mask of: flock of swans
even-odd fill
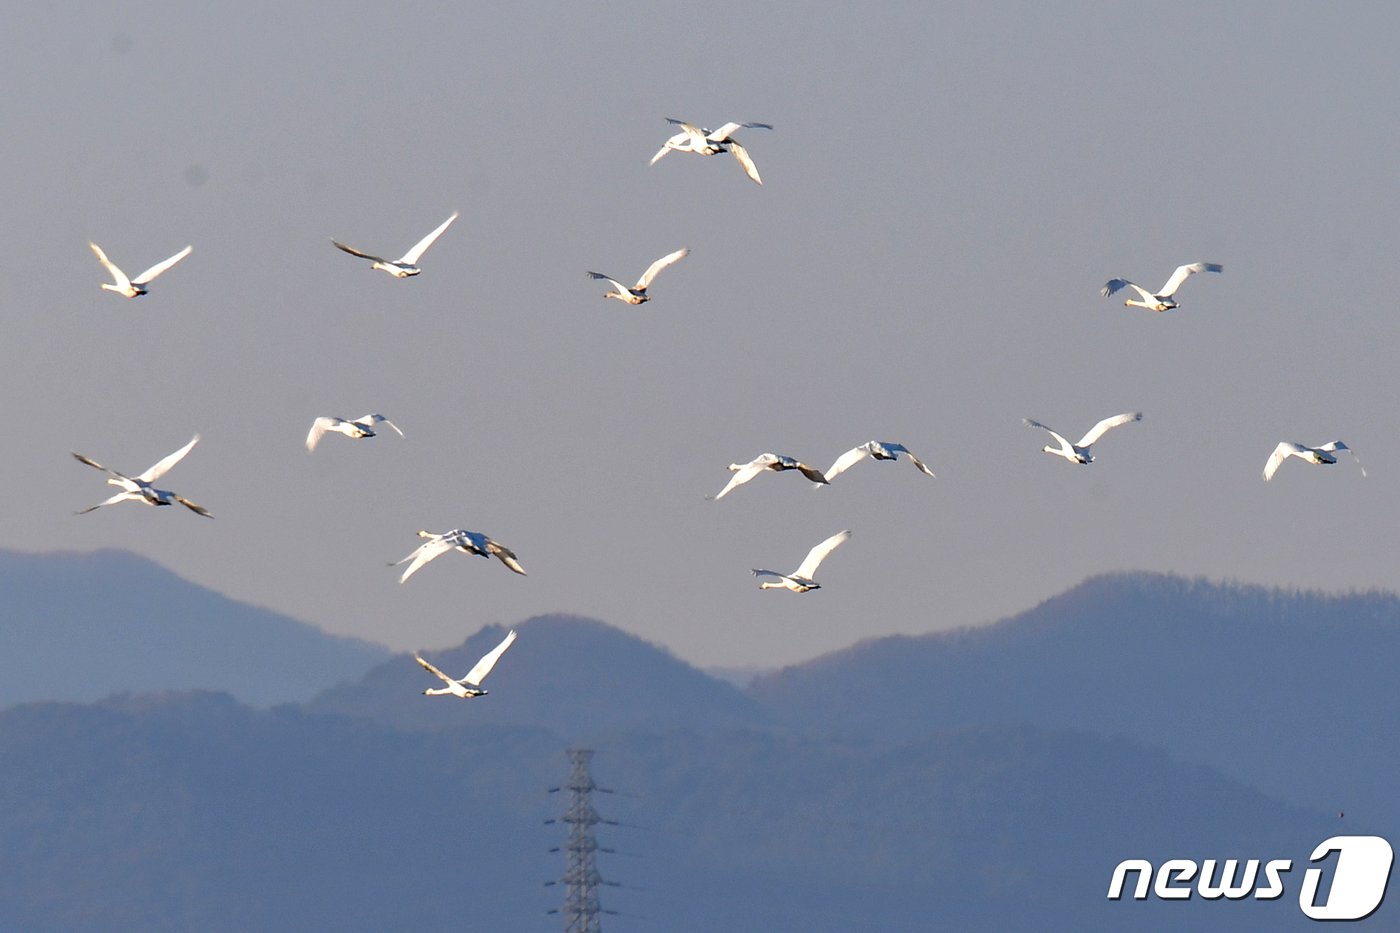
[[[830,486],[839,476],[865,459],[892,462],[904,457],[925,476],[935,477],[933,470],[901,443],[871,440],[842,453],[824,472],[794,457],[766,452],[745,463],[730,463],[730,480],[712,499],[717,501],[763,474],[796,471],[818,489]],[[108,475],[106,482],[121,491],[107,499],[81,510],[79,514],[127,501],[153,506],[179,504],[204,517],[213,517],[209,511],[180,494],[153,486],[186,456],[200,440],[197,436],[135,477],[120,473],[74,451],[75,459]],[[418,530],[422,545],[389,566],[408,565],[398,579],[402,584],[435,558],[453,551],[498,560],[516,575],[527,573],[513,551],[485,534],[458,528],[440,533]],[[767,123],[725,123],[715,131],[669,117],[666,121],[680,128],[651,159],[652,166],[672,152],[704,156],[732,152],[748,178],[761,186],[762,180],[751,156],[733,135],[740,129],[773,129]],[[1159,291],[1153,292],[1125,278],[1110,278],[1100,290],[1104,298],[1130,288],[1141,298],[1125,300],[1125,306],[1163,312],[1179,308],[1175,295],[1186,280],[1198,272],[1220,273],[1224,267],[1217,263],[1193,262],[1178,266]],[[814,546],[792,574],[753,568],[760,589],[785,589],[799,594],[821,588],[814,578],[820,564],[852,535],[845,529]],[[425,695],[471,698],[487,694],[480,684],[518,637],[514,629],[461,679],[453,679],[416,653],[416,662],[446,685],[423,690]],[[1024,418],[1024,425],[1047,431],[1056,442],[1042,450],[1081,466],[1095,462],[1091,449],[1111,429],[1142,420],[1142,412],[1128,412],[1100,420],[1075,443],[1038,421]],[[371,263],[370,268],[401,279],[420,275],[419,261],[460,215],[455,212],[397,259],[389,260],[331,239],[335,248]],[[380,413],[371,413],[352,420],[320,415],[314,419],[304,442],[308,452],[314,452],[326,433],[338,433],[353,439],[373,438],[382,424],[404,438],[404,431]],[[147,285],[192,253],[192,245],[130,279],[95,242],[88,244],[113,281],[99,286],[130,299],[148,294]],[[607,281],[612,287],[604,296],[635,306],[651,300],[649,289],[660,272],[687,256],[689,249],[678,249],[653,262],[632,287],[602,273],[586,272],[591,279]],[[1337,463],[1337,451],[1354,452],[1339,439],[1315,448],[1287,441],[1279,444],[1267,459],[1262,478],[1268,482],[1288,457],[1319,465]]]

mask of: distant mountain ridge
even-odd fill
[[[268,610],[239,602],[184,580],[155,563],[129,552],[109,549],[90,552],[26,553],[0,549],[0,707],[35,700],[95,700],[112,693],[200,687],[226,691],[248,703],[262,705],[306,699],[330,685],[359,675],[389,654],[387,648],[355,639],[331,635],[313,626]]]
[[[1394,662],[1400,601],[1387,595],[1324,598],[1135,573],[1097,578],[998,625],[918,638],[881,639],[758,679],[747,692],[697,671],[659,647],[592,619],[552,614],[520,622],[520,638],[486,682],[490,695],[469,701],[420,695],[434,680],[405,654],[392,657],[304,702],[256,711],[219,692],[168,690],[110,697],[97,703],[29,703],[0,711],[0,799],[23,804],[0,807],[0,930],[375,931],[470,923],[481,929],[557,929],[543,911],[559,904],[563,839],[565,747],[588,742],[598,784],[600,862],[607,908],[660,920],[666,929],[805,933],[916,929],[1264,933],[1312,929],[1293,902],[1109,902],[1104,896],[1114,865],[1126,858],[1293,858],[1292,895],[1313,845],[1340,831],[1400,837],[1400,817],[1381,792],[1394,770],[1394,720],[1379,672]],[[466,671],[505,631],[493,624],[430,659],[453,674]],[[103,560],[104,573],[141,571],[144,563]],[[1395,924],[1383,905],[1377,928]]]
[[[465,703],[450,697],[424,698],[422,689],[440,685],[406,653],[382,662],[356,681],[333,686],[306,704],[314,712],[363,717],[404,729],[440,729],[468,722],[523,725],[549,729],[572,740],[620,729],[659,723],[668,727],[709,728],[759,725],[767,719],[760,707],[733,684],[704,674],[657,646],[594,619],[554,613],[518,623],[519,638],[484,683],[490,695]],[[428,653],[428,659],[451,676],[462,676],[505,635],[505,627],[491,624],[454,649]]]
[[[991,625],[928,635],[878,639],[756,679],[747,691],[775,720],[801,730],[885,742],[903,742],[927,732],[990,722],[1032,723],[1047,728],[1082,728],[1163,746],[1179,757],[1206,763],[1284,799],[1345,810],[1400,815],[1393,791],[1394,748],[1400,747],[1400,696],[1392,687],[1400,661],[1400,597],[1386,593],[1335,595],[1290,592],[1147,573],[1123,573],[1096,577],[1026,612]]]
[[[564,892],[540,886],[564,871],[560,822],[568,797],[547,792],[565,776],[564,739],[543,729],[471,723],[435,731],[401,730],[362,718],[314,714],[290,704],[259,712],[219,694],[174,691],[89,704],[31,703],[0,712],[0,798],[26,804],[0,808],[0,927],[7,930],[292,931],[331,929],[353,933],[443,926],[509,930],[558,929],[543,911],[558,906]],[[621,888],[603,888],[604,906],[628,916],[661,917],[667,930],[829,933],[852,930],[922,930],[928,917],[956,930],[1197,931],[1256,933],[1309,929],[1292,904],[1114,903],[1103,898],[1113,866],[1122,859],[1255,853],[1298,858],[1333,829],[1329,815],[1290,808],[1218,774],[1126,740],[1027,726],[986,726],[935,734],[881,751],[792,733],[737,729],[704,733],[659,726],[621,731],[595,745],[594,775],[617,794],[599,796],[600,870]],[[488,707],[483,699],[454,704],[470,711]]]

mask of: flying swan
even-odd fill
[[[872,440],[841,455],[824,474],[824,478],[828,483],[843,472],[867,457],[871,457],[877,460],[895,461],[900,453],[904,454],[914,466],[927,476],[934,477],[933,471],[903,445],[890,442],[881,442]]]
[[[685,152],[706,156],[732,151],[748,177],[757,184],[762,185],[762,180],[752,159],[745,148],[732,138],[732,133],[741,128],[757,128],[772,129],[771,125],[757,122],[743,123],[730,122],[713,131],[673,118],[667,118],[667,122],[681,127],[682,131],[666,141],[649,163],[653,165],[670,151]]]
[[[122,492],[92,506],[81,510],[77,514],[85,514],[101,507],[125,501],[141,502],[151,506],[167,506],[176,502],[205,517],[213,517],[208,510],[171,491],[158,489],[151,485],[188,454],[201,438],[196,434],[185,446],[164,458],[137,476],[130,477],[112,470],[81,454],[73,452],[73,456],[81,462],[108,474],[107,483],[121,488]]]
[[[425,669],[445,682],[446,688],[430,688],[423,691],[425,696],[453,695],[461,698],[468,699],[485,695],[489,692],[479,687],[482,682],[491,671],[499,659],[517,638],[516,630],[510,630],[503,640],[491,651],[480,659],[467,675],[459,680],[454,680],[415,652],[415,660]]]
[[[652,300],[646,293],[651,283],[659,272],[688,255],[689,249],[684,247],[653,262],[633,287],[628,287],[606,275],[591,271],[586,273],[591,279],[608,281],[615,290],[604,293],[605,297],[618,299],[628,304],[637,305]]]
[[[1096,442],[1110,429],[1124,424],[1142,420],[1142,412],[1120,414],[1100,421],[1083,436],[1077,444],[1072,444],[1063,436],[1041,423],[1030,419],[1023,419],[1025,425],[1041,429],[1050,433],[1058,443],[1058,447],[1046,446],[1042,448],[1044,452],[1060,456],[1071,462],[1082,464],[1088,464],[1094,461],[1090,448]]]
[[[752,573],[756,576],[778,577],[776,582],[764,581],[759,584],[760,589],[783,588],[799,593],[803,593],[822,587],[812,578],[822,562],[828,555],[849,538],[851,533],[848,529],[834,535],[812,548],[800,566],[791,575],[763,569],[753,569]]]
[[[128,298],[133,298],[147,294],[146,285],[184,258],[192,252],[192,246],[188,245],[178,253],[146,270],[135,278],[128,278],[124,272],[109,260],[103,251],[97,244],[90,242],[90,247],[99,261],[114,278],[115,283],[102,283],[100,288],[115,292]]]
[[[306,447],[309,452],[314,450],[321,439],[328,431],[337,432],[354,439],[368,438],[376,436],[373,426],[377,424],[386,424],[402,437],[403,433],[395,424],[381,414],[371,413],[352,421],[330,416],[322,416],[315,419],[306,438]]]
[[[1293,442],[1280,442],[1268,459],[1263,472],[1263,480],[1270,481],[1282,463],[1289,457],[1297,457],[1309,463],[1320,465],[1335,464],[1337,460],[1335,452],[1344,450],[1349,452],[1357,462],[1363,477],[1367,475],[1357,456],[1343,441],[1337,440],[1312,449]]]
[[[435,534],[422,529],[416,533],[427,541],[403,558],[388,565],[395,566],[411,561],[410,565],[401,576],[399,582],[403,583],[424,565],[442,554],[455,550],[484,557],[496,556],[507,568],[523,576],[526,572],[512,551],[482,533],[458,529],[439,534]]]
[[[1101,295],[1107,298],[1125,287],[1131,287],[1142,297],[1141,301],[1129,299],[1124,302],[1125,307],[1138,307],[1159,312],[1175,309],[1178,305],[1174,298],[1175,293],[1184,281],[1191,275],[1198,272],[1220,273],[1223,269],[1222,265],[1216,263],[1196,262],[1178,267],[1159,292],[1151,293],[1144,288],[1124,278],[1110,279],[1101,290]]]
[[[768,452],[745,464],[731,463],[728,468],[734,474],[724,488],[712,498],[717,501],[722,498],[735,488],[749,482],[765,471],[780,472],[790,470],[798,470],[811,482],[825,485],[828,481],[819,470],[793,458]]]
[[[371,260],[371,268],[381,270],[395,277],[402,278],[418,275],[422,270],[417,266],[417,262],[424,253],[460,214],[455,211],[449,218],[402,256],[395,260],[387,260],[374,255],[362,252],[332,239],[333,245],[339,249],[354,256]]]

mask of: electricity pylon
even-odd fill
[[[616,914],[601,907],[597,890],[600,885],[618,886],[613,882],[604,881],[596,866],[596,853],[613,851],[599,847],[593,829],[598,824],[617,825],[615,821],[606,820],[599,816],[592,804],[592,792],[612,793],[609,789],[595,785],[588,766],[594,753],[591,749],[571,748],[566,753],[571,763],[571,772],[567,785],[551,789],[551,793],[567,789],[571,797],[568,809],[558,821],[569,825],[568,841],[564,847],[568,854],[567,872],[556,882],[566,885],[564,907],[557,912],[565,917],[565,933],[601,933],[601,914]]]

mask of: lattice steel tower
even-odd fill
[[[592,805],[592,792],[610,793],[610,789],[598,787],[593,780],[589,765],[594,752],[590,749],[570,748],[566,753],[571,763],[571,772],[567,785],[550,791],[567,790],[571,796],[568,809],[558,821],[569,825],[569,837],[564,849],[568,854],[567,870],[558,882],[566,886],[564,905],[560,912],[565,917],[565,933],[601,933],[601,915],[616,913],[602,908],[598,896],[598,887],[605,884],[618,886],[603,879],[596,866],[596,853],[613,851],[599,847],[594,834],[594,827],[599,824],[616,825],[615,821],[602,819]]]

